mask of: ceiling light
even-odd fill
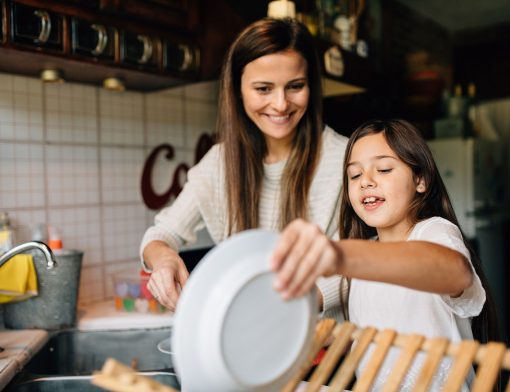
[[[271,1],[268,5],[268,11],[267,16],[273,18],[295,18],[296,14],[295,9],[295,5],[293,1],[281,0]]]
[[[41,80],[46,83],[61,83],[64,81],[62,77],[62,75],[60,71],[55,69],[45,69],[41,71],[40,76]]]
[[[107,90],[119,92],[121,92],[125,91],[125,85],[123,81],[119,78],[115,77],[108,77],[103,80],[103,87]]]

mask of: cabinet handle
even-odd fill
[[[143,43],[143,52],[142,56],[138,59],[138,63],[140,64],[144,64],[148,63],[152,56],[153,50],[153,45],[151,40],[148,36],[144,35],[138,35],[137,39]]]
[[[38,16],[41,20],[41,29],[38,38],[34,39],[34,42],[43,44],[47,42],[48,41],[51,30],[51,20],[49,15],[48,12],[41,10],[36,10],[35,12],[34,10],[34,15]]]
[[[94,50],[91,51],[92,54],[96,56],[101,55],[104,51],[107,45],[108,41],[108,37],[106,29],[103,25],[95,24],[91,24],[91,28],[97,32],[97,45]]]
[[[184,55],[184,58],[182,63],[179,69],[181,71],[186,71],[192,66],[193,60],[193,55],[191,49],[188,45],[183,44],[179,44],[179,49],[183,51]]]

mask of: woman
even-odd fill
[[[320,71],[312,37],[302,24],[289,20],[262,19],[247,27],[233,43],[225,59],[221,81],[217,127],[221,139],[188,174],[188,181],[173,205],[161,211],[155,218],[155,225],[147,230],[141,245],[141,253],[146,266],[153,273],[147,287],[162,304],[173,310],[176,305],[180,289],[186,283],[188,272],[177,252],[182,244],[194,241],[196,230],[206,227],[214,242],[220,242],[233,233],[252,228],[281,229],[295,218],[307,219],[315,223],[326,233],[333,235],[338,232],[338,210],[342,182],[337,170],[342,164],[347,139],[322,125],[322,104]],[[319,281],[321,305],[331,318],[339,315],[337,290],[339,277]]]

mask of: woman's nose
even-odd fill
[[[277,111],[282,112],[286,111],[288,107],[288,101],[286,93],[283,89],[279,91],[275,91],[274,97],[272,102],[273,106]]]

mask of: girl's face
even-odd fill
[[[309,88],[307,78],[307,64],[305,59],[295,51],[286,51],[260,57],[245,66],[241,79],[241,91],[244,108],[248,116],[264,135],[270,156],[276,149],[280,155],[283,146],[283,155],[288,154],[294,134],[301,119],[306,111],[309,99]],[[284,156],[279,159],[287,158]]]
[[[376,227],[380,241],[397,241],[406,240],[413,223],[409,214],[410,205],[417,192],[425,192],[424,182],[416,180],[410,167],[402,161],[398,157],[388,144],[383,133],[378,133],[365,136],[355,142],[352,151],[347,168],[349,200],[356,214],[369,226]]]

